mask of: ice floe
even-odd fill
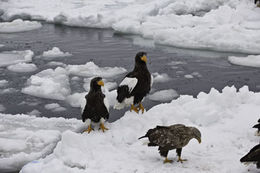
[[[167,82],[172,79],[167,75],[169,74],[164,73],[160,74],[156,72],[157,73],[152,73],[153,78],[153,82],[156,83],[158,82],[159,83]]]
[[[31,63],[16,63],[18,64],[11,65],[6,68],[9,70],[15,72],[21,72],[19,73],[28,72],[32,72],[37,70],[37,66],[35,64]]]
[[[232,56],[228,57],[228,61],[233,64],[238,65],[244,66],[255,67],[260,67],[260,55],[250,55],[246,57],[238,57]]]
[[[8,81],[6,80],[0,80],[0,87],[4,87],[8,85]]]
[[[50,50],[46,51],[43,52],[42,56],[47,58],[62,57],[66,57],[71,56],[73,55],[68,52],[65,52],[61,51],[58,47],[54,47]]]
[[[17,19],[11,22],[4,22],[0,23],[0,33],[11,33],[20,32],[29,31],[41,28],[42,26],[40,22],[34,21],[24,21],[20,19]]]
[[[155,101],[165,102],[173,100],[173,99],[178,97],[179,95],[176,91],[172,89],[167,89],[169,90],[163,90],[157,91],[154,93],[148,96],[149,99]]]
[[[54,112],[66,111],[65,110],[67,109],[61,106],[57,103],[52,103],[50,104],[46,104],[45,107],[44,105],[45,109],[50,110]]]
[[[0,55],[0,67],[3,67],[19,63],[24,62],[31,62],[32,60],[33,55],[34,57],[34,53],[30,50],[27,50],[23,51],[11,51],[1,52]]]

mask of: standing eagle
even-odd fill
[[[82,114],[82,121],[85,122],[88,127],[88,129],[86,130],[89,134],[93,129],[91,127],[91,123],[92,121],[96,123],[100,122],[100,129],[102,129],[103,133],[105,130],[109,130],[104,126],[105,119],[106,121],[109,117],[109,105],[107,100],[104,94],[102,93],[101,86],[104,86],[104,82],[103,82],[101,77],[96,77],[92,79],[90,83],[90,89],[89,93],[85,96],[86,102],[86,104]]]
[[[247,154],[239,160],[242,162],[251,162],[256,163],[257,168],[260,168],[260,144],[257,145],[250,150],[248,154]]]
[[[123,80],[120,84],[117,90],[117,102],[114,107],[116,109],[121,109],[129,105],[131,106],[130,111],[134,110],[138,114],[140,109],[143,113],[144,112],[144,108],[141,102],[142,102],[143,98],[148,94],[151,88],[151,76],[150,72],[149,72],[146,64],[147,62],[147,57],[145,52],[140,52],[136,54],[135,61],[135,66],[133,71],[127,74]]]
[[[149,129],[145,136],[140,137],[139,139],[143,138],[148,137],[149,141],[148,146],[159,146],[158,150],[161,156],[165,157],[164,163],[170,163],[173,161],[168,159],[167,157],[169,150],[177,149],[176,150],[178,157],[178,162],[182,162],[187,160],[181,158],[181,156],[182,148],[188,144],[190,140],[194,138],[198,140],[199,143],[201,143],[201,134],[199,130],[197,128],[193,127],[186,127],[185,125],[179,124],[175,124],[177,125],[165,126],[157,126],[153,129]]]
[[[256,135],[259,136],[260,136],[260,118],[258,121],[258,124],[257,124],[252,127],[257,129]]]

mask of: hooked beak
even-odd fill
[[[200,144],[201,142],[201,138],[199,138],[197,139]]]
[[[141,57],[141,59],[142,61],[147,62],[147,56],[145,55]]]
[[[100,82],[99,80],[97,84],[101,86],[104,86],[104,83],[101,79]]]

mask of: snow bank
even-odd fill
[[[62,52],[58,47],[54,47],[50,50],[46,51],[43,52],[42,56],[45,57],[49,58],[60,57],[66,57],[71,56],[73,55],[68,52]]]
[[[116,0],[108,0],[90,1],[78,0],[75,4],[75,0],[68,0],[65,2],[61,0],[53,1],[49,0],[45,1],[39,0],[28,0],[25,2],[18,0],[9,0],[1,3],[1,8],[4,13],[1,17],[5,20],[9,20],[19,17],[24,19],[29,18],[73,26],[107,28],[113,28],[116,32],[124,33],[137,34],[145,38],[152,40],[156,43],[180,47],[239,52],[254,53],[260,53],[259,46],[260,48],[260,17],[259,10],[252,1],[246,0],[217,0],[213,1],[203,0],[181,0],[160,0],[141,1],[139,0],[123,0],[119,2]]]
[[[68,65],[66,69],[67,69],[70,74],[80,76],[88,77],[99,76],[105,78],[111,78],[116,77],[116,76],[124,73],[128,71],[127,70],[121,67],[99,67],[95,64],[92,62],[88,62],[84,65]]]
[[[24,21],[20,19],[17,19],[11,22],[4,22],[0,23],[0,33],[11,33],[20,32],[29,31],[41,28],[42,26],[40,22],[34,21]]]
[[[45,107],[44,105],[45,109],[50,110],[54,112],[66,111],[65,110],[67,109],[61,106],[57,103],[52,103],[50,104],[46,104]]]
[[[34,54],[31,50],[26,50],[24,51],[11,51],[1,52],[0,55],[0,67],[8,66],[11,65],[23,62],[31,62],[32,60],[32,58]]]
[[[160,74],[156,72],[157,73],[152,73],[153,78],[153,82],[156,83],[158,82],[159,83],[167,82],[171,80],[171,78],[167,75],[169,74],[164,73]]]
[[[35,64],[29,63],[31,64],[27,63],[19,63],[17,64],[11,65],[6,68],[9,70],[15,72],[21,72],[19,73],[23,72],[21,73],[26,72],[32,72],[37,70],[37,66]]]
[[[141,115],[132,112],[126,112],[124,117],[113,123],[107,124],[109,130],[104,133],[97,131],[81,134],[67,131],[62,134],[61,140],[56,147],[53,154],[51,154],[45,158],[30,163],[24,166],[21,172],[26,173],[36,172],[43,173],[61,172],[72,173],[80,173],[87,172],[91,173],[106,172],[124,172],[128,173],[137,172],[149,172],[153,173],[162,172],[169,173],[176,172],[195,173],[193,172],[209,173],[225,173],[232,172],[241,173],[248,172],[248,168],[252,173],[257,173],[255,166],[246,167],[238,161],[250,148],[259,142],[252,127],[259,118],[260,94],[248,91],[248,87],[242,87],[238,93],[235,87],[225,87],[221,93],[214,89],[211,90],[209,94],[201,93],[195,98],[187,95],[181,96],[170,103],[158,105]],[[138,140],[139,137],[145,134],[147,130],[158,125],[170,125],[176,123],[181,123],[199,128],[202,134],[202,144],[198,144],[196,140],[190,141],[189,145],[183,149],[182,156],[189,160],[182,164],[177,162],[175,151],[171,151],[168,155],[170,159],[174,159],[173,164],[163,164],[163,159],[158,152],[157,147],[147,147],[144,140]]]
[[[61,100],[65,100],[68,95],[70,95],[71,90],[70,89],[69,79],[67,71],[64,68],[58,67],[55,69],[47,69],[40,72],[35,75],[33,75],[28,79],[27,84],[28,86],[22,89],[22,93],[23,93],[39,97],[52,99]]]
[[[255,67],[260,67],[260,55],[250,55],[246,57],[238,57],[232,56],[228,57],[228,61],[233,64],[238,65],[244,66]]]
[[[178,97],[179,95],[175,90],[171,89],[167,90],[164,90],[158,91],[148,96],[149,99],[155,101],[165,102],[173,100],[173,99]]]
[[[3,170],[19,170],[25,164],[33,160],[41,158],[51,153],[54,148],[61,137],[61,133],[67,130],[76,131],[81,127],[81,122],[75,119],[53,118],[38,118],[34,116],[22,115],[16,115],[0,114],[0,148],[1,152],[0,163],[0,168]]]

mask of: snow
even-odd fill
[[[19,63],[17,64],[11,65],[7,67],[7,69],[14,72],[18,72],[22,73],[27,72],[32,72],[37,70],[37,66],[35,64],[29,63]]]
[[[156,44],[161,44],[179,47],[202,49],[222,51],[226,51],[250,53],[260,53],[259,47],[260,45],[260,17],[259,10],[252,1],[246,0],[217,0],[213,1],[203,0],[181,0],[160,0],[143,1],[137,0],[120,0],[122,1],[112,0],[87,1],[81,0],[68,0],[65,2],[61,0],[54,1],[48,0],[44,1],[38,0],[28,0],[25,2],[18,0],[9,0],[1,3],[1,8],[4,13],[1,17],[5,20],[9,20],[15,17],[28,18],[72,26],[102,28],[112,28],[117,32],[121,33],[138,35],[148,40],[152,40]]]
[[[125,69],[121,67],[99,67],[93,62],[87,62],[86,64],[82,65],[68,65],[66,69],[67,69],[70,74],[80,76],[88,77],[99,76],[105,78],[112,78],[116,77],[116,76],[124,73],[127,72],[126,69]]]
[[[23,51],[9,51],[1,52],[0,55],[0,67],[3,67],[19,63],[24,62],[31,62],[32,60],[33,55],[34,57],[34,53],[30,50],[27,50]]]
[[[169,74],[164,73],[160,74],[156,72],[157,73],[152,73],[153,78],[153,82],[156,83],[158,82],[159,83],[167,82],[171,80],[171,78],[167,75]]]
[[[149,99],[155,101],[165,102],[173,100],[173,99],[178,97],[179,95],[176,91],[172,89],[167,89],[169,90],[164,90],[158,91],[148,96]]]
[[[51,99],[61,100],[65,100],[68,95],[70,95],[71,89],[70,91],[69,77],[67,72],[64,68],[60,67],[55,68],[57,69],[47,69],[40,72],[36,74],[31,76],[27,81],[28,86],[22,89],[22,93],[28,94],[33,96]]]
[[[249,172],[256,173],[258,172],[254,165],[247,167],[239,162],[240,158],[259,142],[259,138],[254,135],[255,130],[251,128],[259,118],[260,94],[248,91],[248,87],[244,87],[238,90],[233,87],[226,87],[220,92],[212,88],[209,94],[201,93],[195,98],[188,95],[183,95],[169,103],[157,105],[141,115],[129,111],[120,119],[115,122],[106,125],[109,129],[107,132],[95,131],[94,132],[81,134],[69,130],[61,134],[61,139],[55,148],[53,153],[44,158],[29,163],[22,168],[21,173],[39,172],[40,173],[51,172],[80,173],[87,172],[91,173],[104,172],[149,172],[153,173],[158,172],[180,172],[191,173],[195,172],[208,173],[224,173],[233,172],[240,173]],[[168,156],[175,161],[171,164],[163,164],[163,158],[159,155],[157,147],[147,147],[146,140],[138,140],[139,137],[144,135],[148,129],[153,128],[157,125],[170,125],[180,123],[190,126],[198,127],[202,134],[202,143],[200,144],[195,140],[191,140],[189,144],[183,150],[182,157],[189,160],[182,164],[177,162],[175,151],[170,151]]]
[[[42,26],[40,22],[34,21],[24,21],[20,19],[17,19],[11,22],[4,22],[0,23],[0,33],[9,33],[22,32],[29,31],[41,28]]]
[[[66,111],[65,110],[67,109],[61,106],[57,103],[52,103],[50,104],[46,104],[45,107],[44,105],[45,109],[50,110],[54,112]]]
[[[71,56],[73,55],[68,52],[62,52],[58,47],[54,47],[50,50],[46,51],[43,52],[42,56],[45,57],[49,58],[60,57],[66,57]]]
[[[57,142],[60,140],[62,132],[69,130],[76,131],[81,127],[81,122],[75,119],[53,118],[38,118],[34,116],[30,116],[21,114],[15,115],[4,114],[0,114],[0,151],[1,149],[0,166],[1,170],[7,170],[11,171],[21,169],[22,166],[30,161],[44,157],[52,152],[55,147]]]
[[[255,67],[260,67],[260,55],[249,55],[245,57],[240,57],[232,56],[228,57],[228,61],[233,64],[238,65],[244,66]]]

